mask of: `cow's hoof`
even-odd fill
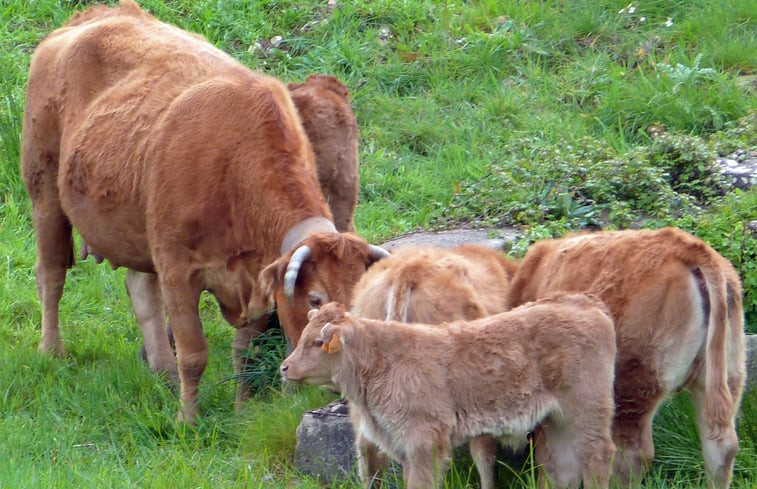
[[[65,357],[65,348],[60,340],[56,341],[48,341],[42,340],[39,347],[39,353],[50,355],[54,357],[61,358]]]

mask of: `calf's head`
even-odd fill
[[[275,300],[280,323],[284,332],[293,344],[297,344],[308,321],[308,312],[329,302],[350,303],[354,287],[370,265],[376,261],[389,255],[387,251],[367,243],[362,239],[351,233],[312,233],[296,249],[284,255],[264,269],[260,274],[261,285],[269,297]]]
[[[289,382],[299,384],[322,385],[336,389],[332,381],[334,370],[340,359],[342,353],[344,329],[348,327],[349,321],[349,316],[345,311],[344,306],[338,303],[329,303],[319,310],[315,309],[310,310],[308,314],[309,322],[305,328],[295,349],[282,363],[281,370],[282,376]]]

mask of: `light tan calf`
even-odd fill
[[[541,436],[534,455],[542,471],[541,486],[550,481],[558,487],[607,487],[614,449],[610,431],[613,412],[612,388],[615,342],[612,322],[602,305],[583,295],[560,295],[484,319],[435,326],[361,319],[346,312],[341,304],[332,303],[310,313],[310,320],[294,352],[282,363],[282,374],[289,382],[337,386],[349,401],[354,431],[403,464],[405,484],[410,489],[439,487],[454,447],[476,436],[491,435],[515,446],[525,444],[526,434],[540,424]],[[372,482],[370,478],[362,479],[367,488]]]
[[[481,246],[465,245],[454,248],[441,248],[426,246],[400,248],[389,257],[371,266],[354,288],[351,313],[362,318],[400,321],[406,323],[440,324],[447,321],[476,319],[505,311],[507,306],[507,288],[517,266],[501,252]],[[470,450],[480,475],[482,489],[494,489],[497,441],[487,435],[471,439]],[[357,433],[358,467],[363,478],[378,478],[388,462],[383,454],[379,453],[376,446]]]
[[[562,239],[541,241],[533,245],[524,258],[511,284],[509,302],[513,307],[559,291],[592,293],[604,301],[615,320],[618,351],[616,364],[614,438],[619,450],[615,468],[625,482],[640,478],[653,458],[652,420],[659,406],[667,397],[683,388],[690,390],[694,402],[707,471],[712,485],[718,488],[728,488],[738,444],[734,421],[740,401],[745,377],[744,339],[741,288],[739,277],[729,262],[701,240],[681,230],[667,228],[658,230],[623,231],[573,235]]]

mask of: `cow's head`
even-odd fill
[[[329,303],[320,310],[313,309],[308,314],[309,322],[303,331],[295,349],[283,362],[281,366],[281,374],[288,382],[300,384],[322,385],[338,391],[332,380],[341,356],[342,342],[339,329],[345,325],[349,316],[345,311],[344,306],[338,303]]]
[[[261,285],[270,298],[275,299],[279,320],[282,328],[292,344],[297,344],[303,330],[308,322],[307,316],[310,309],[318,309],[321,305],[334,301],[344,304],[350,303],[354,286],[372,263],[389,255],[385,250],[367,243],[362,239],[350,233],[315,233],[310,235],[294,250],[284,255],[264,269],[260,275]]]

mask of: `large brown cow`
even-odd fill
[[[707,473],[716,488],[728,488],[738,444],[734,421],[741,398],[745,374],[743,315],[740,280],[732,265],[704,242],[681,230],[666,228],[658,230],[624,231],[574,235],[561,239],[537,242],[528,251],[511,283],[509,305],[516,306],[559,291],[594,293],[605,302],[615,321],[618,350],[616,366],[614,438],[619,450],[615,468],[625,481],[640,478],[653,458],[652,420],[660,404],[673,393],[683,388],[690,390],[695,407]]]
[[[295,351],[282,363],[281,370],[286,380],[297,383],[337,386],[348,399],[354,431],[402,464],[407,489],[441,488],[441,480],[454,447],[475,436],[488,435],[518,447],[526,444],[526,434],[540,424],[540,436],[534,456],[542,471],[558,487],[606,488],[615,449],[611,438],[613,373],[616,348],[612,320],[602,304],[582,294],[560,294],[509,311],[473,321],[459,321],[437,325],[410,324],[364,319],[345,312],[341,304],[328,304],[313,312]],[[366,488],[371,486],[373,473],[360,472]]]
[[[268,293],[276,294],[283,329],[300,331],[305,322],[310,296],[347,301],[346,292],[381,253],[354,235],[337,233],[317,180],[313,153],[286,87],[273,78],[252,72],[198,36],[160,22],[140,9],[132,0],[123,0],[120,8],[97,7],[74,16],[67,25],[49,35],[35,50],[30,69],[23,133],[22,175],[31,198],[38,251],[37,282],[43,309],[41,351],[63,354],[57,312],[67,268],[73,265],[72,226],[77,229],[90,248],[116,266],[128,267],[127,285],[146,343],[152,342],[150,365],[181,381],[181,418],[191,422],[196,418],[199,381],[207,362],[207,346],[198,314],[199,294],[206,289],[215,296],[227,321],[238,328],[235,348],[266,327],[261,317],[269,308]],[[164,312],[170,317],[176,340],[177,360],[173,358],[163,326]],[[260,272],[270,263],[265,286],[259,283]]]
[[[355,286],[350,311],[358,317],[410,323],[439,324],[451,321],[476,319],[505,311],[507,307],[507,291],[509,282],[517,267],[503,252],[476,245],[464,245],[454,248],[440,248],[427,246],[399,248],[392,256],[373,265]],[[494,489],[497,442],[487,435],[471,439],[470,450],[480,475],[482,489]],[[372,443],[356,432],[356,443],[359,448],[358,470],[367,478],[379,473],[387,466],[387,460]]]

